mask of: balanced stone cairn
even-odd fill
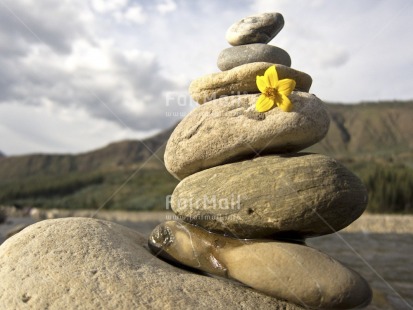
[[[223,50],[218,58],[218,67],[223,71],[199,78],[190,84],[190,94],[200,105],[182,120],[170,137],[165,152],[165,165],[169,172],[181,181],[171,196],[171,207],[180,220],[165,222],[156,227],[149,237],[149,245],[153,252],[168,261],[200,270],[207,273],[236,280],[263,293],[307,308],[346,309],[367,305],[371,300],[371,288],[360,275],[327,255],[305,245],[305,238],[333,233],[349,225],[363,213],[367,204],[366,189],[358,178],[335,160],[324,155],[298,152],[320,141],[327,133],[330,121],[324,103],[314,95],[308,93],[313,79],[307,74],[290,68],[291,60],[287,52],[275,46],[267,45],[283,27],[284,19],[280,13],[265,13],[245,18],[230,27],[225,38],[233,47]]]

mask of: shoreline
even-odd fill
[[[413,215],[378,214],[371,214],[367,213],[362,215],[355,221],[344,229],[340,230],[340,232],[352,232],[375,233],[397,233],[395,234],[413,233]],[[145,222],[149,221],[154,222],[161,222],[173,219],[178,217],[171,211],[101,211],[96,214],[95,218],[117,222]],[[63,217],[71,216],[80,217],[91,217],[89,216],[95,212],[93,210],[71,211],[66,209],[64,212],[56,214],[56,217]]]
[[[31,219],[35,222],[42,220],[66,217],[90,217],[120,223],[152,223],[150,224],[160,223],[167,220],[175,220],[180,218],[171,211],[135,211],[113,210],[102,210],[98,211],[90,209],[79,210],[59,209],[40,209],[34,208],[30,210],[20,210],[13,207],[3,207],[9,219],[14,218],[24,218]],[[404,215],[396,214],[378,214],[364,213],[356,220],[348,226],[339,232],[383,233],[408,234],[413,234],[413,215],[409,214]],[[0,224],[2,227],[6,224]]]
[[[413,215],[409,214],[405,215],[393,214],[374,214],[366,213],[361,215],[358,219],[339,232],[351,232],[374,233],[381,233],[404,234],[413,234]]]

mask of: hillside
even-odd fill
[[[145,210],[157,208],[162,210],[166,195],[171,192],[176,185],[176,180],[168,174],[162,162],[164,145],[173,130],[172,128],[142,141],[130,140],[112,143],[105,147],[89,152],[76,155],[71,154],[63,155],[38,154],[0,158],[0,204],[10,204],[20,206],[30,206],[50,208],[98,208],[102,206],[106,208],[139,209]],[[152,156],[153,152],[157,156]]]
[[[134,140],[128,140],[112,143],[102,148],[89,152],[76,155],[68,154],[64,155],[42,154],[37,154],[18,156],[13,156],[0,158],[0,180],[16,180],[23,178],[34,176],[65,176],[71,173],[80,172],[84,173],[110,169],[111,170],[144,162],[150,158],[153,153],[160,151],[159,158],[163,160],[163,153],[162,148],[173,130],[172,128],[142,141]],[[155,168],[161,168],[164,166],[157,159],[150,163]]]
[[[365,157],[378,156],[398,156],[405,153],[411,153],[413,149],[413,101],[406,102],[368,103],[356,105],[329,104],[328,109],[330,113],[331,121],[330,129],[327,136],[322,142],[311,148],[312,150],[342,158],[347,157],[361,156]]]
[[[20,156],[0,157],[0,204],[15,204],[25,206],[72,208],[97,208],[103,206],[108,209],[164,209],[167,198],[178,182],[165,171],[162,160],[165,144],[173,128],[142,141],[129,140],[113,143],[97,150],[76,155],[53,155],[39,154]],[[407,102],[393,102],[367,103],[356,105],[329,104],[328,109],[332,120],[328,135],[322,142],[310,148],[310,151],[326,154],[337,158],[362,178],[370,193],[370,210],[380,212],[412,212],[413,200],[413,121],[413,101]],[[154,151],[156,156],[151,156]]]

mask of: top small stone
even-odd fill
[[[263,43],[265,44],[269,42],[280,32],[284,25],[284,17],[279,13],[263,13],[261,14],[251,15],[235,23],[227,30],[226,37],[227,42],[234,46],[256,43]]]

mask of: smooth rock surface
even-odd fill
[[[0,309],[179,309],[252,309],[258,304],[267,309],[299,309],[299,307],[280,301],[229,281],[212,278],[188,272],[172,266],[157,258],[148,251],[146,238],[134,231],[110,222],[84,218],[65,218],[67,219],[48,220],[32,225],[0,245]]]
[[[371,301],[372,293],[370,288],[366,281],[356,272],[347,268],[329,256],[307,246],[282,242],[269,242],[257,240],[241,240],[210,233],[198,227],[185,223],[173,221],[168,221],[155,228],[149,238],[149,245],[154,252],[167,259],[210,273],[238,280],[243,283],[269,295],[301,305],[306,308],[321,309],[349,309],[366,305]]]
[[[251,93],[260,93],[256,84],[256,75],[263,75],[267,68],[275,64],[263,62],[257,62],[240,66],[227,71],[206,75],[195,80],[190,84],[189,91],[192,98],[197,102],[201,104],[216,99],[233,95],[239,95]],[[306,73],[278,64],[276,66],[279,79],[294,79],[296,82],[296,91],[308,92],[312,83],[312,78]]]
[[[266,62],[270,63],[279,64],[289,67],[291,66],[291,59],[288,53],[284,50],[278,47],[270,45],[257,43],[259,44],[251,44],[232,47],[223,50],[218,56],[217,65],[220,70],[226,71],[245,64],[257,62]]]
[[[228,43],[234,46],[255,43],[268,43],[280,32],[284,25],[284,19],[282,14],[273,12],[275,13],[264,13],[252,15],[242,19],[230,26],[226,33],[226,39]]]
[[[239,238],[306,237],[322,235],[332,233],[346,227],[362,214],[367,204],[367,192],[363,184],[353,173],[333,159],[320,154],[299,153],[280,156],[272,155],[211,168],[192,175],[180,182],[173,192],[171,203],[173,211],[187,221],[215,232],[224,233]]]
[[[324,104],[316,96],[300,92],[293,92],[290,96],[293,106],[292,112],[284,112],[277,107],[265,113],[255,112],[255,104],[259,94],[226,97],[209,102],[195,109],[182,120],[175,129],[167,143],[164,157],[166,169],[179,180],[204,169],[246,158],[251,158],[258,154],[273,153],[285,153],[299,151],[320,141],[327,133],[329,126],[329,117]]]

